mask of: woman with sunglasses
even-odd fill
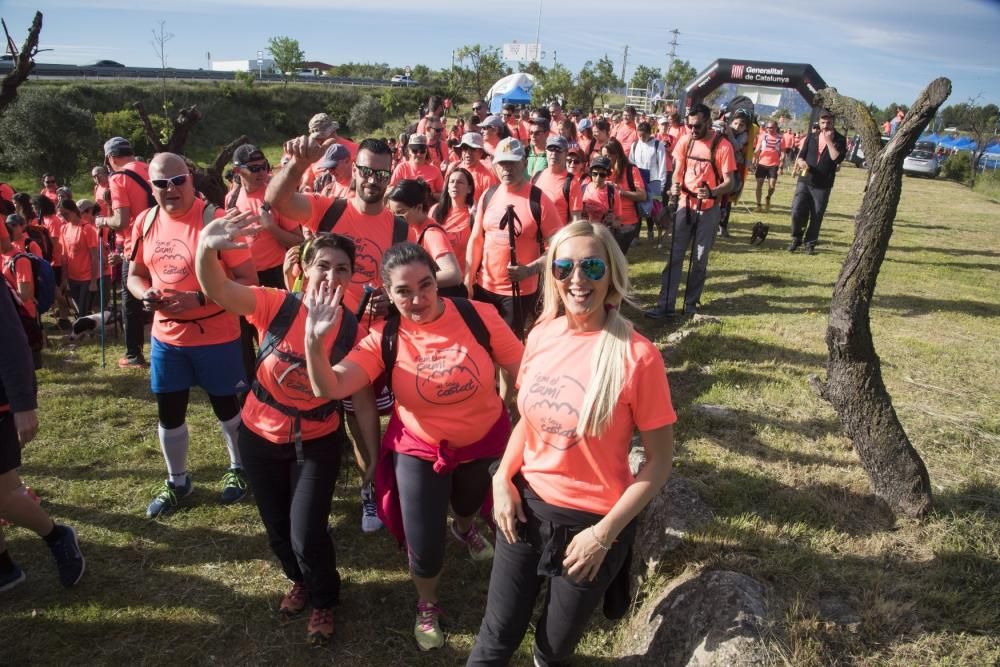
[[[387,372],[397,399],[382,444],[376,479],[381,519],[397,539],[406,544],[411,575],[418,597],[414,636],[421,651],[442,647],[445,640],[439,624],[438,585],[444,560],[449,506],[455,511],[450,532],[467,547],[473,560],[489,560],[494,549],[477,531],[474,518],[488,501],[489,466],[501,456],[510,428],[509,415],[494,387],[495,364],[514,374],[518,370],[523,347],[492,306],[483,303],[439,298],[435,276],[436,264],[422,247],[404,242],[386,250],[381,267],[383,284],[397,312],[388,319],[385,328],[377,326],[345,359],[331,367],[322,345],[342,319],[341,292],[322,284],[305,298],[308,311],[306,333],[308,372],[315,395],[330,399],[347,396]],[[383,336],[391,324],[396,330],[394,345],[383,347]],[[395,360],[386,360],[385,348],[395,349]],[[471,329],[473,317],[479,321],[480,334]],[[488,348],[483,345],[482,330],[488,331]]]
[[[613,235],[624,253],[627,253],[632,242],[639,233],[640,212],[639,204],[646,201],[647,194],[643,179],[637,167],[630,163],[622,145],[617,139],[611,138],[602,149],[602,153],[611,160],[611,170],[610,179],[616,190],[616,196],[623,201],[619,224],[613,228]]]
[[[465,275],[467,259],[466,255],[472,227],[471,213],[475,202],[475,184],[472,175],[462,167],[455,167],[449,175],[446,189],[441,194],[440,201],[431,208],[429,215],[435,222],[443,227],[454,251],[461,271]]]
[[[440,169],[430,162],[428,155],[428,145],[426,137],[421,134],[414,134],[409,136],[406,152],[409,159],[398,164],[393,171],[389,184],[390,188],[405,179],[422,179],[429,187],[433,197],[437,198],[444,189],[444,181]]]
[[[233,222],[215,221],[202,230],[197,249],[196,274],[206,297],[230,312],[244,317],[257,331],[262,346],[251,388],[241,411],[238,447],[270,545],[292,587],[280,602],[279,613],[287,618],[299,614],[307,605],[312,607],[307,627],[307,642],[315,644],[326,643],[334,632],[333,609],[339,602],[341,580],[336,565],[336,550],[327,529],[332,497],[346,440],[338,403],[314,397],[306,374],[304,329],[307,311],[299,297],[281,289],[243,285],[228,278],[217,252],[248,246],[240,237],[253,218]],[[321,233],[310,243],[302,258],[306,290],[322,283],[340,291],[350,283],[355,261],[355,244],[345,236]],[[321,349],[326,359],[341,359],[360,338],[357,321],[349,313]],[[364,386],[354,397],[356,409],[366,405],[377,425],[371,386]],[[376,443],[376,431],[367,435]]]
[[[663,360],[656,346],[637,332],[618,310],[630,291],[626,258],[605,226],[580,221],[565,227],[554,236],[548,250],[542,316],[528,337],[519,380],[518,406],[521,416],[493,479],[494,512],[498,533],[485,615],[467,665],[506,665],[524,637],[545,579],[548,589],[535,633],[534,660],[539,665],[561,664],[572,655],[591,615],[609,589],[627,601],[627,578],[619,576],[635,535],[635,518],[665,484],[671,471],[673,410]],[[639,430],[647,462],[634,477],[627,461],[633,430]]]
[[[611,164],[607,157],[597,155],[590,162],[590,180],[582,185],[583,201],[583,212],[588,221],[602,224],[613,229],[619,224],[622,212],[622,203],[617,191],[608,179],[610,172]]]
[[[444,228],[428,217],[427,211],[428,187],[422,180],[408,179],[401,181],[391,188],[387,195],[389,207],[393,214],[404,219],[409,227],[408,240],[421,246],[431,257],[437,266],[435,276],[439,294],[443,296],[456,296],[468,298],[468,293],[463,283],[464,275]]]

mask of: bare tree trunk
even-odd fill
[[[200,110],[194,105],[181,109],[176,117],[172,122],[171,134],[165,143],[161,141],[159,136],[153,127],[143,104],[137,101],[133,103],[133,107],[138,113],[147,139],[153,147],[156,153],[163,152],[182,154],[192,128],[202,117]]]
[[[228,189],[223,177],[226,167],[229,163],[235,150],[241,145],[249,143],[249,139],[245,134],[223,147],[213,164],[203,170],[199,169],[192,171],[195,175],[195,186],[205,197],[209,201],[219,207],[223,207]]]
[[[911,517],[921,517],[930,510],[932,502],[929,478],[925,465],[911,444],[897,416],[881,375],[880,361],[872,341],[869,313],[876,282],[890,239],[901,190],[903,159],[913,148],[920,134],[951,92],[951,82],[944,77],[931,83],[912,106],[889,144],[880,150],[877,126],[865,106],[828,88],[819,92],[820,103],[848,119],[860,131],[866,156],[873,156],[862,203],[855,219],[855,237],[834,289],[826,338],[829,352],[826,383],[820,389],[823,396],[832,404],[855,448],[876,494],[898,512]]]
[[[34,66],[33,58],[38,53],[38,43],[40,31],[42,27],[42,13],[36,11],[28,36],[22,46],[20,52],[14,53],[13,41],[4,22],[3,27],[10,55],[14,57],[14,65],[12,70],[5,76],[0,84],[0,113],[16,99],[17,89],[28,77]]]

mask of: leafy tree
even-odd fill
[[[605,54],[597,63],[595,67],[596,81],[598,88],[598,94],[601,98],[602,106],[604,103],[604,96],[610,89],[619,87],[624,85],[624,82],[618,75],[613,61]]]
[[[455,57],[458,62],[455,71],[459,88],[471,89],[479,99],[483,98],[489,87],[498,79],[511,73],[510,68],[503,64],[499,48],[492,46],[482,46],[478,44],[462,46],[455,52]]]
[[[1000,124],[1000,109],[994,104],[989,104],[982,106],[976,104],[978,96],[960,105],[960,113],[958,119],[958,125],[959,129],[966,131],[976,143],[976,147],[972,154],[972,167],[968,183],[970,187],[974,187],[977,174],[977,169],[980,158],[985,151],[986,145]]]
[[[239,84],[248,89],[252,89],[257,77],[253,72],[245,71],[238,71],[234,73],[234,81]]]
[[[277,68],[282,76],[286,87],[289,78],[294,77],[295,70],[300,66],[304,59],[304,53],[301,49],[298,41],[286,36],[269,37],[268,44],[268,51],[274,59]]]
[[[121,110],[103,113],[99,112],[94,113],[94,120],[96,131],[99,137],[108,137],[119,136],[127,138],[130,142],[137,155],[151,155],[155,152],[155,148],[149,141],[145,134],[138,112],[133,108],[126,108]],[[157,114],[146,115],[155,131],[159,135],[169,134],[170,124],[166,118]]]
[[[45,90],[27,89],[21,91],[14,104],[8,107],[0,121],[0,145],[3,151],[2,160],[15,170],[37,175],[50,172],[61,182],[69,181],[89,160],[97,157],[94,147],[100,145],[93,117],[91,113]]]
[[[538,61],[533,61],[520,68],[521,71],[536,77],[537,78],[542,78],[545,74],[545,67]]]
[[[556,98],[566,100],[571,98],[575,90],[572,72],[566,67],[560,63],[556,63],[543,74],[532,91],[532,102],[537,105],[546,103]]]
[[[367,133],[383,125],[384,119],[384,109],[381,101],[365,94],[352,108],[348,117],[348,124],[352,133]]]
[[[644,65],[638,65],[629,83],[629,87],[644,89],[648,88],[653,82],[661,77],[660,70]]]
[[[690,63],[688,60],[683,60],[675,59],[666,74],[665,79],[665,84],[664,97],[669,100],[673,100],[678,102],[678,106],[683,106],[684,90],[688,83],[696,77],[698,72]]]

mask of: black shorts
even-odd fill
[[[514,307],[515,297],[489,292],[476,283],[473,292],[473,300],[492,304],[498,311],[502,318],[514,331],[518,330],[515,326]],[[534,322],[538,300],[538,291],[525,295],[523,294],[519,297],[523,331],[526,333],[530,326]]]
[[[758,180],[767,178],[772,180],[777,178],[779,169],[778,165],[768,166],[758,165],[755,172],[755,175]]]
[[[13,412],[7,411],[0,414],[0,475],[21,467],[21,448],[14,421]]]

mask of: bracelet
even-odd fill
[[[592,537],[595,542],[599,547],[601,549],[605,552],[610,552],[610,547],[602,543],[597,536],[593,526],[590,527]]]

